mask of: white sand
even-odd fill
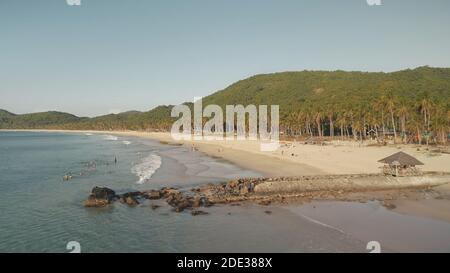
[[[193,145],[201,151],[214,156],[222,157],[239,165],[252,166],[257,169],[272,173],[279,173],[286,176],[293,174],[317,174],[321,173],[338,174],[379,173],[383,164],[377,162],[378,160],[400,151],[403,151],[415,157],[426,165],[419,167],[425,171],[435,171],[450,172],[450,154],[438,154],[427,151],[425,146],[402,145],[377,147],[363,146],[358,143],[352,142],[343,142],[339,144],[322,146],[316,145],[287,142],[282,142],[281,148],[274,152],[264,152],[260,150],[260,141],[239,140],[227,141],[223,141],[201,141],[185,142],[185,144]],[[174,142],[169,133],[162,133],[122,132],[121,134],[157,139],[161,141]],[[286,166],[283,170],[277,171],[272,169],[280,167],[281,164]],[[300,170],[295,171],[295,165]],[[284,174],[280,171],[287,171]]]

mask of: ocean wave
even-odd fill
[[[104,137],[105,140],[117,141],[118,139],[118,137],[117,136],[107,135],[105,136]]]
[[[149,156],[143,159],[141,163],[136,164],[132,169],[132,172],[137,175],[140,179],[136,182],[139,184],[142,184],[149,180],[152,176],[160,167],[162,163],[162,161],[161,157],[155,154],[150,154]]]
[[[86,136],[92,136],[92,133],[85,133]]]
[[[122,144],[129,145],[132,143],[130,141],[121,141],[124,143]]]

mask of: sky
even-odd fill
[[[394,71],[426,65],[437,67],[450,67],[450,0],[381,0],[382,6],[369,6],[366,0],[82,0],[80,6],[68,6],[65,0],[0,0],[0,108],[19,114],[51,110],[68,112],[81,116],[93,116],[131,110],[147,111],[160,104],[177,104],[218,91],[237,81],[256,74],[300,70]]]

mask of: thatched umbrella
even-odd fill
[[[410,166],[423,165],[425,164],[421,162],[415,158],[403,152],[399,152],[383,159],[379,160],[378,162],[384,163],[393,166],[395,165],[400,166]]]
[[[383,159],[379,160],[378,162],[384,163],[389,165],[390,170],[396,169],[395,170],[395,176],[399,176],[399,167],[404,170],[409,169],[413,170],[416,165],[424,165],[424,164],[415,158],[403,152],[399,152]]]

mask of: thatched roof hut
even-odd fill
[[[397,165],[398,166],[411,166],[424,165],[424,164],[415,158],[403,152],[399,152],[397,153],[385,158],[378,161],[379,162],[387,164],[393,166]]]

